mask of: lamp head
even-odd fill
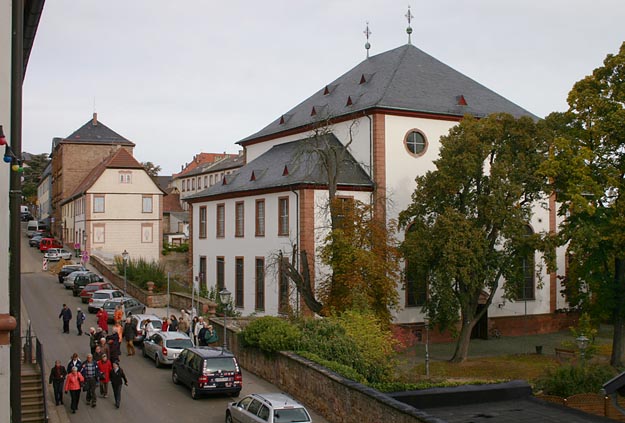
[[[219,294],[220,300],[223,305],[225,305],[229,304],[231,296],[231,293],[225,288],[219,292]]]

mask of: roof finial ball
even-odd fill
[[[412,18],[414,18],[415,17],[411,14],[410,5],[408,5],[408,11],[406,15],[404,16],[407,18],[408,22],[408,26],[406,29],[406,31],[408,35],[408,44],[411,44],[411,37],[412,31],[413,31],[411,26],[410,26]]]
[[[371,34],[371,32],[369,28],[369,23],[367,20],[366,24],[366,28],[364,32],[363,33],[365,34],[367,41],[365,44],[366,54],[367,60],[369,57],[369,50],[371,46],[371,45],[369,42],[369,37]]]

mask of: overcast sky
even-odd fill
[[[566,109],[566,97],[573,84],[599,66],[607,54],[617,52],[625,37],[625,2],[621,0],[471,0],[404,1],[388,0],[316,0],[214,1],[116,0],[96,1],[74,0],[47,0],[29,62],[24,87],[23,150],[33,153],[50,153],[52,137],[66,137],[89,120],[95,108],[100,121],[136,144],[135,158],[160,164],[165,175],[176,172],[198,152],[237,152],[236,141],[254,133],[365,59],[365,24],[369,20],[371,56],[407,43],[405,14],[409,3],[412,8],[413,45],[539,116]]]

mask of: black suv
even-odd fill
[[[76,271],[87,271],[88,269],[81,265],[75,264],[77,265],[64,265],[60,271],[59,270],[58,277],[59,283],[63,283],[65,277],[72,273]]]
[[[77,276],[74,280],[74,285],[72,289],[73,296],[77,297],[86,285],[96,282],[102,282],[105,280],[100,276],[91,272],[83,275]]]
[[[242,388],[242,375],[240,367],[236,358],[230,351],[214,347],[194,347],[183,350],[174,361],[172,367],[172,381],[176,384],[183,384],[191,388],[191,397],[197,400],[203,393],[226,393],[235,397],[239,395]]]

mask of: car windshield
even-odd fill
[[[96,291],[101,287],[97,286],[91,286],[87,285],[85,288],[86,291]]]
[[[103,308],[108,309],[115,309],[117,305],[121,304],[120,303],[115,301],[106,301],[103,306]]]
[[[307,412],[304,408],[291,408],[285,409],[274,410],[274,423],[281,423],[310,422],[310,418]]]
[[[151,320],[152,326],[156,329],[161,329],[162,327],[162,322],[159,320]]]
[[[237,371],[234,360],[231,358],[213,358],[205,360],[204,373],[211,373],[219,371]]]
[[[192,341],[189,339],[172,339],[166,341],[166,348],[182,349],[192,347],[193,345]]]
[[[93,294],[93,298],[96,299],[106,299],[110,298],[111,294],[107,293],[102,293],[96,292]]]

